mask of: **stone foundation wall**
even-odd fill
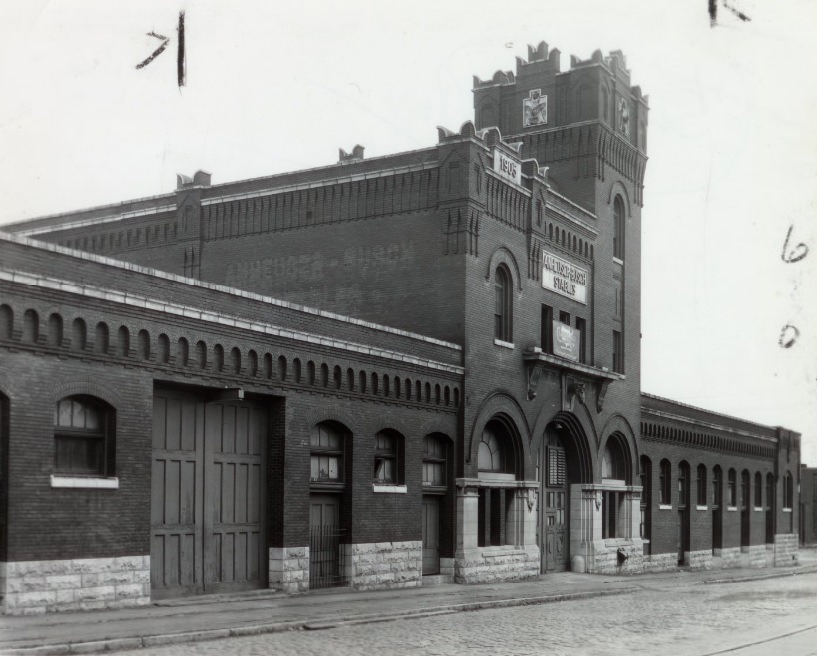
[[[713,557],[711,549],[686,552],[685,557],[685,565],[694,570],[709,570],[713,568]],[[765,545],[763,548],[765,555]]]
[[[643,547],[641,541],[617,544],[603,541],[593,543],[592,555],[585,558],[585,572],[596,574],[636,574],[645,572],[644,565]],[[620,563],[618,554],[619,548],[627,558]]]
[[[750,545],[752,546],[742,548],[743,558],[743,567],[759,568],[763,568],[767,566],[766,555],[766,544],[761,545]]]
[[[299,547],[269,548],[269,587],[282,590],[289,593],[302,592],[309,589],[309,546]]]
[[[150,555],[109,558],[10,562],[0,564],[0,589],[3,593],[3,612],[10,614],[32,614],[57,611],[88,610],[146,605],[150,603]]]
[[[525,547],[487,547],[468,550],[455,558],[455,582],[467,584],[519,580],[538,576],[540,572],[540,556],[538,547],[534,545],[529,545]]]
[[[774,567],[786,566],[799,564],[798,551],[798,534],[794,533],[790,534],[775,534],[774,539]]]
[[[353,588],[361,590],[386,589],[416,587],[422,585],[422,541],[407,541],[400,542],[364,543],[348,545],[348,562],[350,583]]]
[[[724,569],[741,567],[742,563],[741,551],[741,547],[732,547],[728,548],[721,548],[718,553],[716,549],[716,555],[720,561],[720,567]]]
[[[646,573],[672,571],[678,568],[676,553],[665,553],[661,554],[654,554],[644,557],[643,570]]]

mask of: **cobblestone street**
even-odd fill
[[[633,581],[642,589],[630,594],[539,605],[450,614],[419,619],[359,625],[348,625],[326,630],[283,633],[122,652],[131,656],[158,656],[163,655],[198,656],[222,654],[322,656],[329,654],[356,654],[387,653],[393,656],[416,654],[450,655],[457,654],[585,654],[589,655],[638,654],[708,655],[722,653],[753,655],[778,652],[798,656],[817,653],[817,573],[797,576],[724,584],[709,584],[651,580]]]

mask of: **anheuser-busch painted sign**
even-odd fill
[[[567,261],[548,252],[543,252],[543,267],[542,286],[584,304],[587,304],[587,271],[574,265]]]
[[[579,331],[566,324],[558,320],[553,320],[553,338],[552,349],[554,354],[577,362],[579,361],[580,337]]]

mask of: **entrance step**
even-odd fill
[[[424,575],[422,578],[422,586],[425,587],[441,585],[446,584],[450,584],[454,583],[454,576],[452,575],[436,574],[438,575]]]

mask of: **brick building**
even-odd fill
[[[175,193],[8,225],[0,243],[0,424],[3,439],[0,497],[0,584],[7,613],[145,603],[149,598],[271,586],[291,591],[330,585],[404,588],[447,578],[462,583],[517,579],[567,569],[597,573],[790,562],[797,558],[799,435],[643,394],[640,385],[640,240],[649,99],[633,86],[621,52],[577,61],[560,73],[560,54],[542,42],[511,70],[474,83],[475,118],[454,131],[439,127],[436,146],[368,160],[359,145],[332,166],[219,185],[205,172],[179,177]]]
[[[803,464],[800,470],[799,498],[800,502],[800,522],[799,533],[801,545],[811,547],[817,546],[817,467],[808,467]]]

